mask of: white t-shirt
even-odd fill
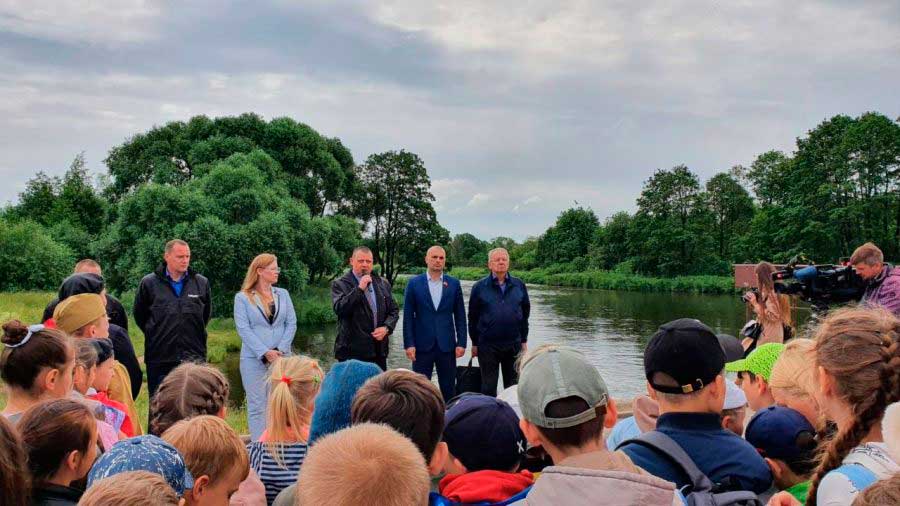
[[[859,464],[875,474],[879,480],[889,478],[900,471],[900,466],[889,456],[886,443],[865,443],[853,449],[843,460],[841,464]],[[846,475],[833,470],[825,475],[820,484],[816,496],[818,506],[846,506],[851,504],[860,491],[855,488]]]

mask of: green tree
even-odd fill
[[[608,270],[615,268],[615,266],[629,259],[632,255],[629,239],[633,218],[628,212],[620,211],[609,217],[604,221],[603,225],[599,227],[589,250],[590,266]]]
[[[669,276],[709,271],[711,247],[708,233],[710,217],[705,196],[700,189],[699,179],[684,164],[669,170],[658,170],[645,184],[637,203],[638,207],[629,239],[636,255],[636,269],[642,273]]]
[[[455,235],[450,243],[448,256],[454,265],[470,267],[475,266],[482,266],[486,263],[487,253],[490,245],[486,242],[481,240],[469,233]]]
[[[555,224],[548,229],[538,241],[537,258],[542,265],[571,262],[577,258],[585,257],[599,227],[599,220],[592,210],[580,207],[569,209],[560,214]]]
[[[269,252],[278,256],[282,273],[278,284],[294,292],[302,291],[311,275],[322,276],[337,272],[341,265],[340,256],[347,253],[348,244],[360,241],[359,230],[349,218],[311,218],[304,203],[291,197],[285,183],[279,176],[278,163],[260,149],[246,154],[238,153],[198,171],[191,180],[179,185],[149,183],[141,185],[119,202],[116,220],[103,235],[97,245],[111,287],[115,292],[134,289],[143,275],[153,270],[160,263],[164,243],[173,238],[185,239],[192,248],[192,267],[210,278],[214,313],[221,316],[231,312],[233,294],[238,290],[251,260],[259,253]]]
[[[75,157],[69,168],[61,178],[48,176],[43,172],[38,172],[36,176],[26,183],[26,188],[19,196],[19,203],[8,212],[10,217],[35,221],[47,228],[56,240],[66,245],[80,258],[92,256],[91,243],[106,226],[108,204],[91,182],[89,174],[85,166],[84,153]]]
[[[0,291],[35,290],[56,290],[61,280],[70,273],[75,259],[73,252],[66,246],[54,240],[45,228],[38,224],[27,220],[12,222],[2,219],[0,223]]]
[[[433,204],[434,198],[430,191],[430,181],[424,163],[416,154],[401,150],[370,155],[364,164],[358,168],[357,176],[362,190],[355,196],[352,206],[356,216],[363,220],[374,254],[376,263],[380,265],[382,273],[392,285],[400,272],[409,267],[420,265],[427,248],[433,244],[449,244],[449,232],[438,224]]]
[[[712,216],[717,245],[717,255],[723,259],[732,259],[732,241],[737,237],[745,233],[755,212],[753,201],[746,189],[741,185],[735,177],[727,173],[719,173],[712,177],[706,184],[707,202]]]
[[[323,216],[329,208],[339,206],[355,183],[353,157],[339,139],[323,137],[309,126],[289,118],[275,118],[268,123],[256,114],[246,113],[239,116],[210,119],[205,116],[197,116],[186,122],[172,122],[137,135],[111,150],[106,162],[113,180],[107,191],[110,198],[117,201],[148,182],[163,184],[181,185],[195,178],[202,167],[238,153],[248,153],[255,149],[261,149],[279,163],[282,172],[281,176],[291,196],[303,201],[313,216]]]

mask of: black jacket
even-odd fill
[[[468,325],[469,335],[474,346],[489,345],[504,345],[527,342],[529,329],[528,320],[530,313],[530,302],[526,286],[520,279],[507,275],[505,292],[501,289],[493,275],[489,275],[474,284],[469,298]]]
[[[153,274],[146,275],[141,281],[135,297],[133,313],[136,324],[145,334],[145,362],[151,364],[174,363],[195,360],[206,361],[207,339],[206,324],[210,321],[211,309],[211,300],[208,279],[188,269],[180,297],[176,295],[165,274],[166,264],[162,263]]]
[[[42,322],[52,318],[54,310],[60,301],[72,295],[84,293],[95,293],[100,294],[105,286],[103,278],[95,274],[89,273],[78,273],[67,277],[62,283],[58,292],[58,296],[51,301],[45,308]],[[128,321],[126,312],[121,302],[111,295],[106,294],[107,304],[106,309],[111,323],[128,330]]]
[[[50,484],[46,484],[36,487],[32,491],[32,506],[76,506],[82,495],[83,491],[76,488]]]
[[[351,271],[342,277],[333,281],[331,285],[333,308],[338,318],[338,330],[334,348],[335,358],[339,360],[354,359],[368,360],[377,357],[386,357],[389,350],[389,341],[388,337],[378,342],[371,335],[375,328],[372,312],[365,294],[359,287],[355,277]],[[380,276],[372,275],[372,284],[375,290],[377,313],[377,326],[386,326],[391,334],[399,320],[399,308],[392,295],[390,284]]]

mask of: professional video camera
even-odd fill
[[[797,295],[803,300],[811,304],[814,310],[823,312],[827,310],[829,305],[861,300],[865,288],[865,281],[855,273],[851,266],[833,265],[806,265],[801,267],[797,265],[804,263],[802,257],[794,257],[785,268],[773,273],[774,286],[776,293],[791,295]]]

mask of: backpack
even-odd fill
[[[698,468],[690,457],[675,441],[665,434],[656,430],[643,433],[637,438],[627,440],[618,446],[617,450],[628,444],[634,443],[651,449],[666,456],[688,476],[691,482],[691,491],[685,495],[685,505],[690,506],[764,506],[756,494],[750,491],[713,492],[713,484],[707,476]]]
[[[832,470],[843,475],[848,479],[856,490],[861,492],[868,487],[878,481],[877,475],[867,468],[859,464],[844,464]]]

